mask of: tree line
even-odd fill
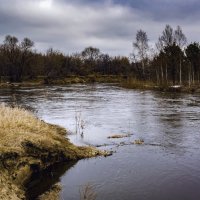
[[[61,79],[70,76],[87,76],[92,74],[105,75],[121,75],[143,81],[152,81],[159,85],[180,84],[198,84],[200,80],[200,46],[197,41],[187,45],[187,39],[180,26],[179,26],[174,30],[170,25],[166,25],[157,42],[154,47],[150,47],[148,36],[146,32],[142,30],[138,30],[133,44],[133,52],[130,57],[120,56],[112,56],[102,53],[98,48],[92,47],[85,48],[82,52],[69,55],[66,55],[61,52],[51,48],[46,51],[46,53],[39,53],[34,48],[34,42],[28,38],[24,38],[21,42],[14,36],[7,35],[1,45],[0,43],[0,75],[2,80],[6,77],[11,82],[21,82],[24,78],[31,80],[39,76],[44,77],[45,80],[54,79]]]
[[[155,82],[159,85],[180,84],[178,85],[186,84],[190,84],[188,85],[199,83],[200,79],[200,47],[199,43],[195,42],[187,45],[187,39],[180,26],[179,26],[174,30],[170,25],[166,25],[166,26],[161,35],[158,39],[155,49],[150,48],[148,43],[149,41],[146,32],[139,30],[136,35],[136,40],[133,44],[135,51],[132,57],[136,58],[134,63],[138,63],[141,67],[142,71],[142,78],[151,80]]]

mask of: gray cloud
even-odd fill
[[[66,53],[70,53],[83,50],[86,47],[91,45],[99,48],[104,52],[116,55],[129,55],[132,50],[132,42],[138,29],[144,29],[148,34],[151,41],[155,42],[166,24],[181,25],[187,35],[192,40],[198,40],[198,36],[200,31],[198,27],[199,25],[197,7],[200,8],[200,2],[193,0],[188,3],[181,0],[169,1],[154,0],[150,1],[145,0],[125,1],[120,0],[112,1],[76,0],[72,1],[66,0],[12,0],[8,1],[4,0],[0,0],[0,38],[2,42],[4,37],[7,34],[15,35],[21,39],[27,36],[35,41],[36,47],[43,51],[50,47],[62,50]],[[190,8],[189,12],[186,8]]]

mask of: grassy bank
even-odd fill
[[[11,200],[25,199],[25,190],[24,185],[29,179],[29,178],[34,172],[41,171],[56,163],[74,160],[96,156],[104,153],[89,147],[75,147],[65,136],[66,132],[63,128],[53,125],[48,124],[38,119],[30,112],[19,108],[11,108],[4,105],[0,105],[0,180],[0,199]]]
[[[150,81],[144,81],[130,78],[125,81],[120,82],[120,85],[125,88],[132,89],[148,90],[152,90],[164,92],[175,92],[192,93],[200,93],[200,85],[197,83],[193,84],[189,86],[188,84],[177,85],[173,85],[172,81],[167,84],[158,84],[154,82]]]
[[[174,87],[174,83],[170,82],[162,84],[159,84],[155,82],[146,80],[139,80],[132,77],[120,75],[110,75],[90,74],[92,75],[82,76],[73,76],[73,75],[63,78],[56,78],[38,77],[32,80],[26,79],[19,83],[1,82],[0,84],[0,88],[4,88],[9,87],[13,88],[22,87],[30,87],[46,85],[65,85],[76,84],[81,83],[79,84],[94,83],[117,83],[119,86],[130,89],[151,90],[166,92],[178,92],[193,93],[195,92],[200,93],[200,87],[199,83],[194,83],[189,86],[188,83],[184,83],[179,87]]]
[[[54,78],[42,77],[38,77],[34,79],[23,79],[23,81],[21,82],[12,82],[12,83],[8,81],[0,82],[0,88],[11,87],[18,87],[25,86],[27,87],[45,85],[64,85],[82,83],[118,83],[122,82],[127,79],[126,78],[125,76],[115,75],[106,75],[90,74],[92,75],[82,76],[70,76],[63,78]]]

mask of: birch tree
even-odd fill
[[[180,26],[177,26],[177,29],[175,30],[174,37],[175,40],[177,45],[181,48],[179,49],[183,49],[183,48],[186,44],[187,43],[187,39],[182,30]],[[182,58],[180,53],[179,58],[179,82],[181,86],[182,83]]]
[[[148,41],[147,33],[145,31],[141,30],[138,30],[136,36],[136,40],[133,44],[133,46],[137,51],[138,56],[142,64],[142,70],[144,76],[145,73],[145,60],[147,57],[147,53],[149,48]]]

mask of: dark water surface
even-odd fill
[[[49,86],[47,87],[8,89],[0,89],[0,102],[5,102],[9,104],[14,103],[33,110],[38,117],[48,122],[61,125],[67,128],[70,132],[70,140],[74,143],[80,145],[91,145],[98,146],[105,145],[100,148],[116,151],[113,156],[105,158],[101,157],[92,159],[82,160],[68,167],[63,167],[59,176],[47,176],[46,181],[54,183],[60,180],[63,186],[62,199],[76,200],[80,199],[80,191],[85,185],[91,184],[98,200],[200,200],[200,94],[183,94],[163,93],[151,91],[144,91],[123,89],[116,86],[103,84],[96,84],[94,85]],[[30,189],[32,193],[41,193],[48,188],[45,184],[45,181],[38,178],[39,181]],[[106,137],[116,134],[126,134],[128,133],[132,134],[130,138],[114,139],[109,139]],[[135,139],[140,139],[144,140],[144,145],[130,145]],[[83,126],[83,130],[75,125],[78,120]],[[38,192],[37,188],[45,188]],[[76,134],[77,130],[81,132]],[[83,135],[79,134],[83,131]]]

